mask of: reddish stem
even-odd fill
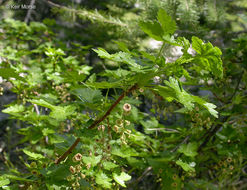
[[[88,129],[92,129],[102,122],[102,121],[106,119],[107,117],[111,112],[124,97],[129,93],[134,90],[138,88],[138,85],[136,84],[129,89],[128,90],[123,92],[120,96],[111,106],[107,111],[100,119],[96,120],[90,125]],[[59,158],[55,160],[55,164],[58,164],[66,158],[72,151],[77,145],[80,141],[80,140],[79,136],[76,140],[66,152],[61,156]]]

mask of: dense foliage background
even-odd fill
[[[247,130],[246,126],[247,40],[247,2],[243,0],[111,0],[104,1],[84,0],[61,1],[36,0],[0,0],[0,110],[0,188],[5,189],[162,189],[247,189]]]

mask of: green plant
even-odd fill
[[[16,151],[26,168],[19,169],[12,164],[7,154],[3,157],[9,170],[0,177],[1,188],[8,189],[117,189],[125,186],[136,188],[137,184],[148,172],[152,171],[153,179],[156,183],[155,189],[183,189],[208,188],[212,189],[228,187],[225,181],[235,172],[234,167],[242,168],[246,161],[242,147],[233,153],[223,152],[227,142],[228,130],[234,130],[232,139],[236,139],[239,133],[234,128],[230,129],[226,127],[232,113],[227,113],[220,118],[215,106],[209,98],[196,96],[189,92],[191,87],[202,83],[209,90],[218,95],[218,82],[221,86],[227,75],[223,76],[223,69],[220,49],[194,36],[190,41],[183,37],[175,37],[174,33],[177,27],[175,22],[164,10],[159,9],[156,21],[143,21],[139,24],[142,30],[153,39],[163,42],[157,54],[142,51],[131,50],[122,42],[115,42],[121,51],[112,54],[102,48],[93,49],[103,61],[108,64],[102,72],[92,72],[92,66],[87,66],[86,61],[76,58],[88,53],[88,46],[84,47],[66,48],[44,24],[33,22],[29,25],[15,20],[6,20],[1,23],[3,41],[0,45],[5,47],[0,52],[2,59],[0,71],[1,76],[13,86],[11,90],[17,94],[17,100],[8,105],[3,111],[18,121],[16,129],[24,137],[18,144],[22,144],[23,150]],[[181,47],[182,55],[176,60],[168,63],[163,55],[164,49],[171,46]],[[244,94],[236,96],[235,88],[229,89],[230,98],[224,100],[216,96],[223,103],[234,98],[238,101],[243,100]],[[147,110],[141,110],[142,103],[141,98],[145,98],[153,105]],[[219,182],[217,186],[209,180],[213,175],[217,176]],[[213,143],[209,140],[217,133]],[[242,144],[246,133],[242,133]],[[188,53],[192,47],[195,53]],[[223,105],[231,107],[235,103]],[[222,165],[226,170],[222,175]],[[220,107],[224,109],[219,102],[215,101]],[[241,158],[235,157],[241,152]],[[242,70],[244,77],[247,71]],[[224,128],[218,133],[219,128]],[[204,170],[210,170],[209,174]]]

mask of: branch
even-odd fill
[[[174,152],[183,144],[187,143],[189,139],[191,136],[192,135],[189,135],[185,137],[182,142],[178,144],[175,148],[174,148],[169,152]]]
[[[24,22],[28,23],[29,20],[32,12],[32,8],[30,8],[28,11],[26,16]],[[35,5],[35,0],[32,0],[30,4],[30,7],[33,7],[34,3]]]
[[[206,147],[206,145],[210,140],[217,132],[221,127],[220,128],[220,124],[217,125],[216,124],[208,134],[204,140],[198,148],[197,152],[200,152],[205,145]],[[230,116],[226,116],[223,120],[222,123],[226,122]]]
[[[242,78],[244,73],[244,71],[242,71],[239,78],[237,82],[237,84],[233,93],[231,97],[229,98],[229,102],[227,103],[230,103],[232,99],[236,94],[240,84]]]
[[[122,22],[120,19],[116,18],[116,19],[110,16],[107,17],[101,14],[96,10],[94,11],[90,11],[83,9],[78,10],[71,8],[69,8],[65,6],[60,5],[48,0],[43,0],[51,6],[54,7],[65,10],[66,11],[72,12],[77,14],[78,15],[82,17],[86,17],[88,19],[92,21],[104,22],[109,24],[116,25],[120,26],[124,28],[128,28],[128,24]]]
[[[40,116],[40,112],[38,107],[37,104],[33,104],[36,112],[38,116],[39,114]]]
[[[100,119],[95,121],[89,128],[90,129],[92,129],[93,128],[105,119],[106,119],[106,118],[117,105],[127,94],[134,90],[139,86],[135,85],[133,86],[128,90],[122,93],[118,99],[114,102],[108,110]]]
[[[111,106],[108,110],[100,119],[96,120],[90,125],[88,129],[93,129],[95,127],[105,119],[107,118],[107,117],[111,112],[124,97],[129,93],[134,90],[138,88],[138,86],[136,83],[135,85],[131,87],[131,88],[126,91],[123,92],[120,96]],[[58,164],[66,158],[72,151],[77,145],[80,141],[80,140],[79,136],[76,140],[68,150],[61,156],[57,159],[55,160],[55,164]]]

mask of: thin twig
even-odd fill
[[[37,105],[35,104],[33,104],[36,112],[38,116],[39,114],[40,116],[40,112]]]
[[[136,183],[137,183],[142,180],[143,176],[144,178],[146,174],[147,175],[150,170],[151,172],[152,168],[153,167],[148,167],[143,173],[136,181]]]
[[[237,84],[233,93],[231,97],[229,98],[228,103],[230,103],[232,99],[236,94],[240,84],[242,78],[244,73],[244,71],[242,71],[240,76],[237,82]]]
[[[138,85],[136,84],[129,89],[128,90],[123,92],[120,96],[112,105],[108,110],[100,119],[96,120],[90,125],[88,129],[93,129],[95,127],[105,119],[107,118],[107,117],[111,112],[125,96],[132,91],[138,88]],[[77,145],[80,141],[80,140],[79,136],[74,143],[72,145],[62,156],[55,160],[55,164],[58,164],[68,156]]]
[[[170,132],[180,133],[179,132],[179,131],[174,129],[168,128],[149,128],[145,130],[154,131],[160,131],[164,130]]]
[[[34,5],[35,4],[35,0],[31,0],[30,7],[30,9],[28,11],[24,21],[26,23],[28,23],[29,20],[33,9],[32,8]]]
[[[88,128],[90,129],[94,128],[96,126],[105,119],[106,119],[106,118],[117,105],[127,94],[134,90],[139,86],[135,85],[133,86],[128,90],[122,93],[119,98],[115,101],[104,115],[105,116],[103,116],[98,120],[97,120]]]
[[[76,140],[72,145],[62,156],[55,160],[55,164],[58,164],[66,158],[72,151],[77,145],[80,141],[80,138],[77,138]]]
[[[208,134],[204,140],[198,148],[197,152],[200,152],[202,149],[210,140],[217,132],[221,127],[221,124],[217,124],[219,125],[214,125],[216,126],[212,127],[212,129]],[[226,116],[225,119],[224,117],[222,123],[226,122],[230,116]]]
[[[175,148],[174,148],[169,152],[174,152],[183,144],[187,143],[189,139],[191,136],[192,135],[187,135],[189,136],[186,136],[182,142],[178,144]]]

